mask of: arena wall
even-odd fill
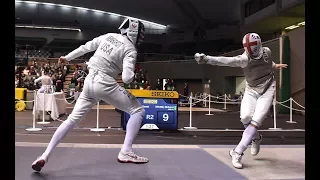
[[[304,26],[299,28],[298,28],[287,33],[286,35],[289,36],[290,42],[290,58],[291,74],[290,72],[291,80],[291,97],[296,101],[303,106],[305,105],[305,28]]]
[[[211,89],[211,93],[218,93],[216,92],[225,93],[233,93],[234,89],[233,88],[233,83],[227,79],[227,77],[234,76],[238,76],[243,74],[241,68],[219,67],[207,65],[199,65],[194,62],[184,62],[162,63],[141,63],[140,66],[145,70],[147,70],[151,85],[155,87],[157,79],[167,78],[174,79],[195,79],[210,80]],[[189,86],[190,92],[202,92],[203,90],[202,84],[199,84],[200,88],[193,87]]]

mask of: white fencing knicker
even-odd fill
[[[245,125],[251,123],[252,123],[258,127],[260,127],[264,120],[272,104],[273,98],[274,100],[275,88],[275,82],[273,82],[264,94],[260,95],[255,91],[248,88],[246,88],[241,104],[241,108],[240,112],[241,122]]]
[[[80,122],[84,116],[96,103],[96,102],[101,100],[131,115],[139,111],[143,111],[143,108],[139,101],[130,93],[118,84],[114,78],[98,70],[90,69],[88,75],[85,80],[83,89],[72,112],[69,116],[68,119],[72,120],[76,122]]]

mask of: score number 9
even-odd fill
[[[162,115],[163,121],[168,121],[169,119],[169,115],[166,113],[165,113]]]

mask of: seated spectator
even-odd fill
[[[89,69],[88,71],[87,65],[83,67],[83,71],[87,74],[89,74]]]
[[[32,66],[31,65],[30,69],[29,73],[30,71],[30,75],[36,76],[36,72],[34,67]]]
[[[138,82],[140,81],[140,78],[139,73],[135,73],[134,79]]]
[[[19,83],[19,79],[18,76],[15,76],[15,87],[18,87]]]
[[[142,81],[137,83],[138,87],[138,89],[143,90],[144,85],[144,81],[142,79]]]
[[[173,79],[171,79],[172,91],[176,91],[176,86]]]
[[[37,69],[36,72],[36,77],[40,77],[41,75],[40,71]]]
[[[152,89],[151,88],[150,83],[146,80],[144,84],[144,85],[143,89],[148,90]]]
[[[137,82],[137,81],[135,80],[129,84],[130,89],[138,89],[136,88]]]
[[[84,83],[84,79],[82,78],[78,80],[78,84],[76,88],[76,92],[81,92],[83,88]]]
[[[23,71],[23,74],[28,75],[29,71],[29,67],[27,65]]]
[[[78,84],[78,80],[76,79],[78,79],[76,74],[75,73],[71,79],[71,82],[70,83],[75,85],[73,86],[77,86]]]
[[[124,82],[124,88],[127,89],[131,89],[130,84],[125,84]]]
[[[160,79],[157,80],[156,90],[163,90],[163,88],[161,84]]]
[[[141,69],[138,71],[139,81],[141,81],[145,80],[145,75],[142,69]]]
[[[66,65],[63,65],[63,68],[62,72],[63,76],[66,76],[67,74],[67,69],[68,69]]]
[[[165,85],[165,90],[169,91],[173,91],[175,88],[175,84],[174,86],[173,80],[169,79],[168,79],[166,84]]]
[[[139,89],[138,83],[136,83],[135,85],[134,83],[134,88],[132,89]]]

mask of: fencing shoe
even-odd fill
[[[41,170],[44,166],[47,161],[47,158],[42,156],[40,157],[38,157],[32,164],[32,169],[38,172],[42,171]]]
[[[260,139],[257,139],[252,141],[251,150],[251,155],[255,156],[259,153],[260,149],[260,145],[262,141],[262,135],[260,135]]]
[[[243,166],[240,161],[241,161],[241,159],[243,155],[242,153],[241,155],[234,151],[234,149],[233,149],[229,151],[229,154],[232,159],[232,163],[235,168],[241,169]]]
[[[137,155],[132,151],[131,151],[124,153],[120,151],[118,155],[118,162],[123,163],[133,163],[140,164],[147,163],[150,161],[147,158],[143,157],[141,157]]]

